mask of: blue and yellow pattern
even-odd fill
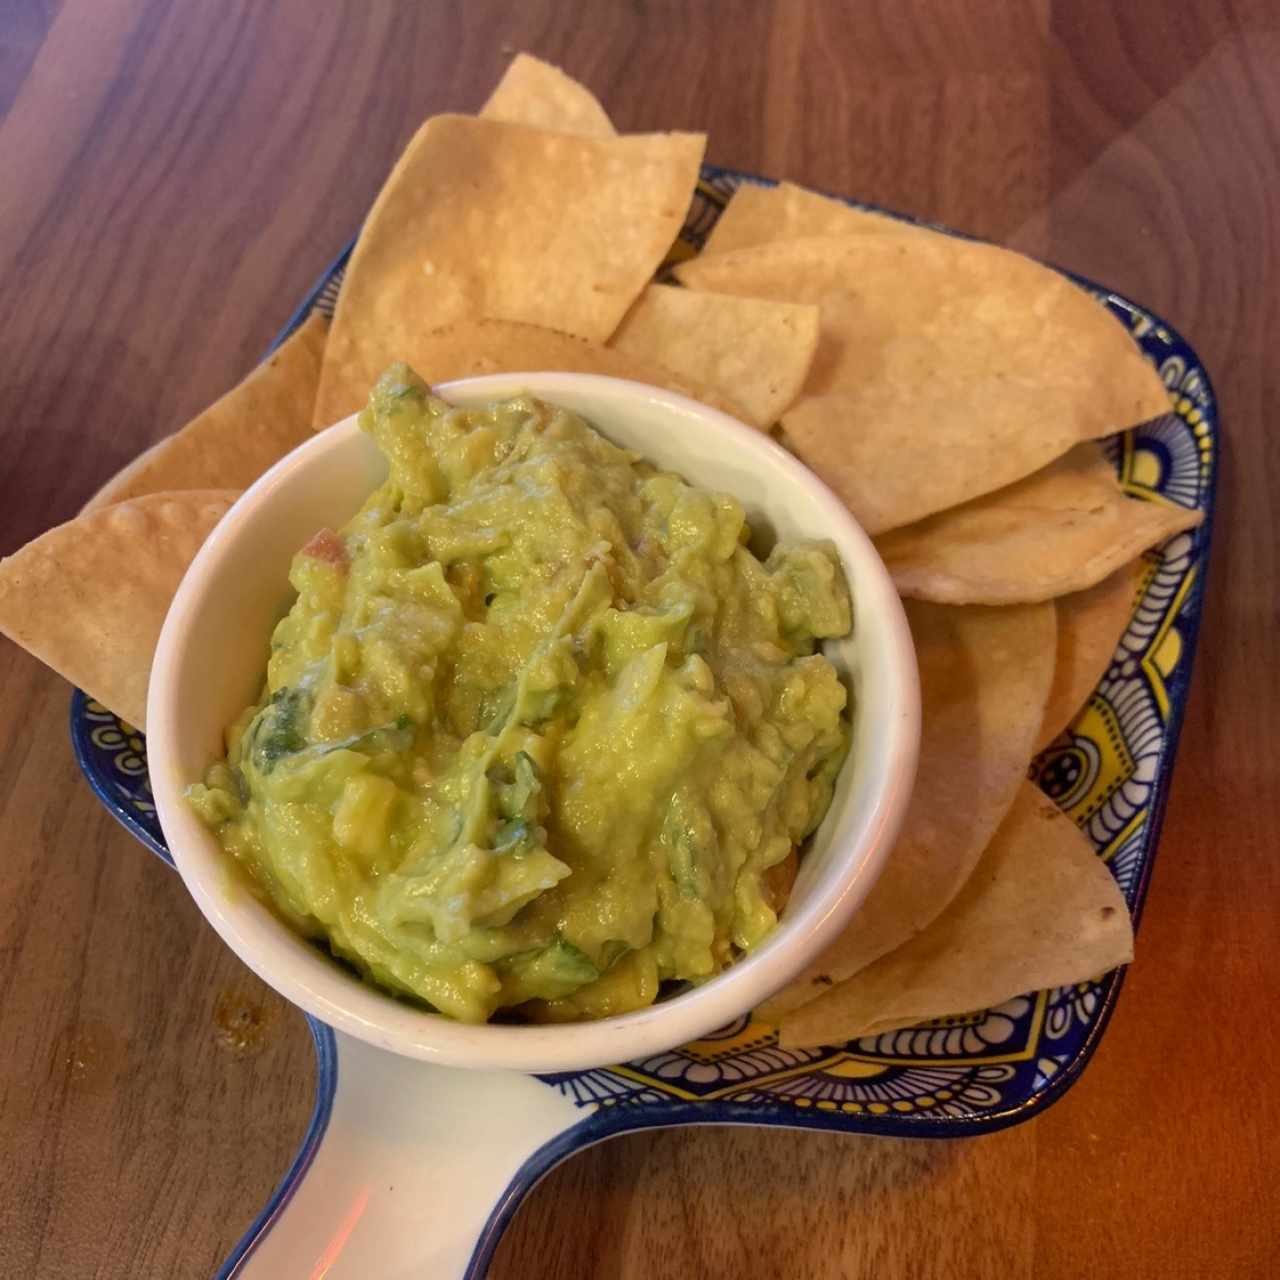
[[[1120,988],[1120,972],[1085,983],[1016,997],[998,1007],[823,1049],[781,1050],[772,1029],[745,1017],[710,1037],[639,1062],[541,1077],[583,1107],[582,1143],[626,1129],[674,1123],[759,1123],[934,1136],[993,1128],[1036,1113],[1077,1076],[1100,1036]],[[1171,414],[1107,443],[1125,489],[1137,498],[1199,508],[1207,513],[1203,526],[1148,554],[1133,617],[1104,677],[1071,727],[1031,764],[1031,775],[1088,833],[1136,913],[1149,878],[1184,707],[1204,588],[1217,461],[1216,408],[1210,383],[1194,352],[1176,332],[1149,311],[1086,280],[1077,280],[1127,325],[1170,389]],[[78,692],[72,706],[72,735],[81,767],[103,802],[142,842],[167,859],[150,794],[143,741],[136,731]],[[757,177],[706,167],[671,262],[699,250],[735,187]],[[346,258],[344,253],[306,300],[281,338],[315,306],[331,315]]]

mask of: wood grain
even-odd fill
[[[249,369],[298,298],[355,229],[401,145],[427,113],[477,107],[516,47],[553,59],[595,87],[621,128],[707,128],[710,158],[893,205],[1028,248],[1131,293],[1177,322],[1204,355],[1222,401],[1224,460],[1208,608],[1171,806],[1134,966],[1107,1038],[1081,1083],[1042,1120],[986,1139],[942,1145],[723,1128],[629,1136],[578,1156],[549,1176],[517,1216],[490,1271],[504,1280],[699,1277],[1263,1277],[1280,1273],[1280,1109],[1276,1101],[1280,790],[1279,529],[1279,364],[1269,346],[1280,324],[1280,17],[1272,0],[1113,5],[1096,0],[699,0],[523,0],[327,0],[0,0],[0,552],[67,516],[122,462],[202,407]],[[78,778],[66,736],[66,687],[6,643],[0,650],[0,842],[0,1276],[209,1276],[284,1171],[310,1111],[313,1058],[303,1023],[220,946],[172,876],[110,821]]]

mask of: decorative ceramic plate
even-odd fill
[[[648,1059],[607,1068],[534,1077],[564,1100],[568,1119],[513,1169],[482,1228],[465,1273],[480,1276],[508,1217],[541,1174],[574,1150],[624,1131],[689,1123],[741,1123],[933,1138],[983,1133],[1029,1118],[1057,1100],[1079,1075],[1102,1036],[1124,977],[1117,970],[1094,981],[1019,996],[998,1007],[822,1049],[782,1051],[773,1032],[745,1017],[711,1037]],[[1169,325],[1143,307],[1091,282],[1073,277],[1125,323],[1162,376],[1173,402],[1170,415],[1107,442],[1127,492],[1138,498],[1202,509],[1205,523],[1146,556],[1142,597],[1106,674],[1072,727],[1032,763],[1034,780],[1087,831],[1138,917],[1149,878],[1168,794],[1199,622],[1211,533],[1217,452],[1216,406],[1210,383],[1194,351]],[[169,861],[149,790],[144,740],[138,732],[77,691],[71,708],[71,731],[79,763],[96,793],[120,821],[153,852]],[[293,1168],[221,1273],[237,1275],[295,1189],[325,1133],[336,1088],[338,1049],[352,1044],[310,1018],[318,1056],[318,1094],[312,1124]],[[707,166],[673,258],[699,250],[734,188],[761,178]],[[329,269],[276,342],[315,308],[332,314],[349,248]]]

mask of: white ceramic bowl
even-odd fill
[[[830,492],[807,469],[767,437],[685,397],[622,380],[587,375],[536,373],[480,377],[442,386],[438,392],[457,404],[481,404],[525,391],[582,414],[606,436],[704,487],[724,490],[741,499],[753,524],[782,536],[832,539],[851,583],[855,622],[852,636],[825,646],[854,691],[853,744],[829,813],[815,836],[777,929],[753,952],[710,981],[638,1012],[596,1022],[548,1026],[464,1025],[402,1003],[364,983],[286,927],[229,874],[222,848],[189,808],[182,794],[223,751],[223,730],[260,689],[271,628],[291,602],[287,573],[292,554],[320,527],[343,525],[386,473],[382,458],[352,417],[305,443],[260,478],[227,513],[192,563],[173,601],[155,655],[148,700],[148,759],[159,818],[178,869],[199,907],[228,945],[267,983],[322,1021],[384,1049],[446,1065],[541,1071],[572,1070],[641,1058],[698,1038],[748,1010],[785,984],[840,932],[872,885],[897,833],[913,782],[919,734],[919,694],[913,648],[897,594],[868,538]]]

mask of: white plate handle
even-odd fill
[[[436,1067],[376,1049],[341,1032],[336,1035],[337,1085],[328,1122],[310,1161],[272,1214],[222,1274],[232,1280],[357,1280],[431,1277],[436,1280],[480,1280],[470,1264],[483,1229],[523,1164],[541,1148],[585,1118],[587,1113],[544,1082],[517,1073]]]

